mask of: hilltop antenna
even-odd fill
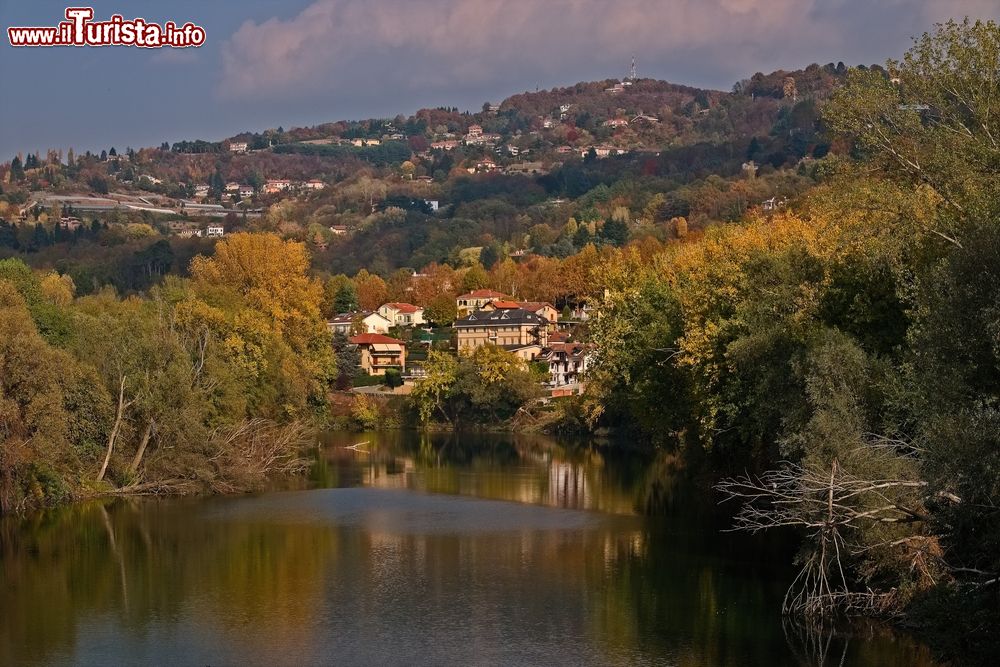
[[[636,61],[634,55],[632,58],[630,70],[629,79],[634,82],[637,78],[636,67]]]

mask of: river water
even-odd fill
[[[935,665],[927,650],[914,639],[874,624],[809,630],[780,618],[780,602],[791,573],[789,547],[780,539],[759,539],[720,531],[726,524],[712,497],[696,490],[671,458],[609,457],[535,437],[333,433],[325,435],[308,479],[253,496],[167,499],[119,499],[81,504],[0,522],[0,665],[719,665]]]

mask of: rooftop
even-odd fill
[[[524,309],[519,308],[515,309],[504,309],[488,311],[478,310],[466,317],[455,321],[454,326],[458,328],[480,326],[506,326],[527,324],[532,325],[540,325],[548,322],[544,318]]]
[[[362,334],[355,336],[353,336],[348,339],[351,344],[360,345],[374,345],[378,344],[403,345],[402,341],[380,334]]]

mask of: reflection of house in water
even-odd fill
[[[590,498],[589,487],[586,477],[584,466],[577,464],[558,461],[552,461],[549,468],[549,504],[566,508],[585,508],[590,507]]]

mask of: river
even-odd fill
[[[0,521],[0,665],[510,665],[864,665],[929,667],[935,664],[924,646],[875,623],[810,631],[780,618],[780,601],[791,574],[788,544],[720,531],[726,523],[712,497],[696,489],[668,456],[650,460],[565,447],[540,437],[427,435],[398,432],[373,434],[325,433],[309,477],[254,496],[94,501]]]

